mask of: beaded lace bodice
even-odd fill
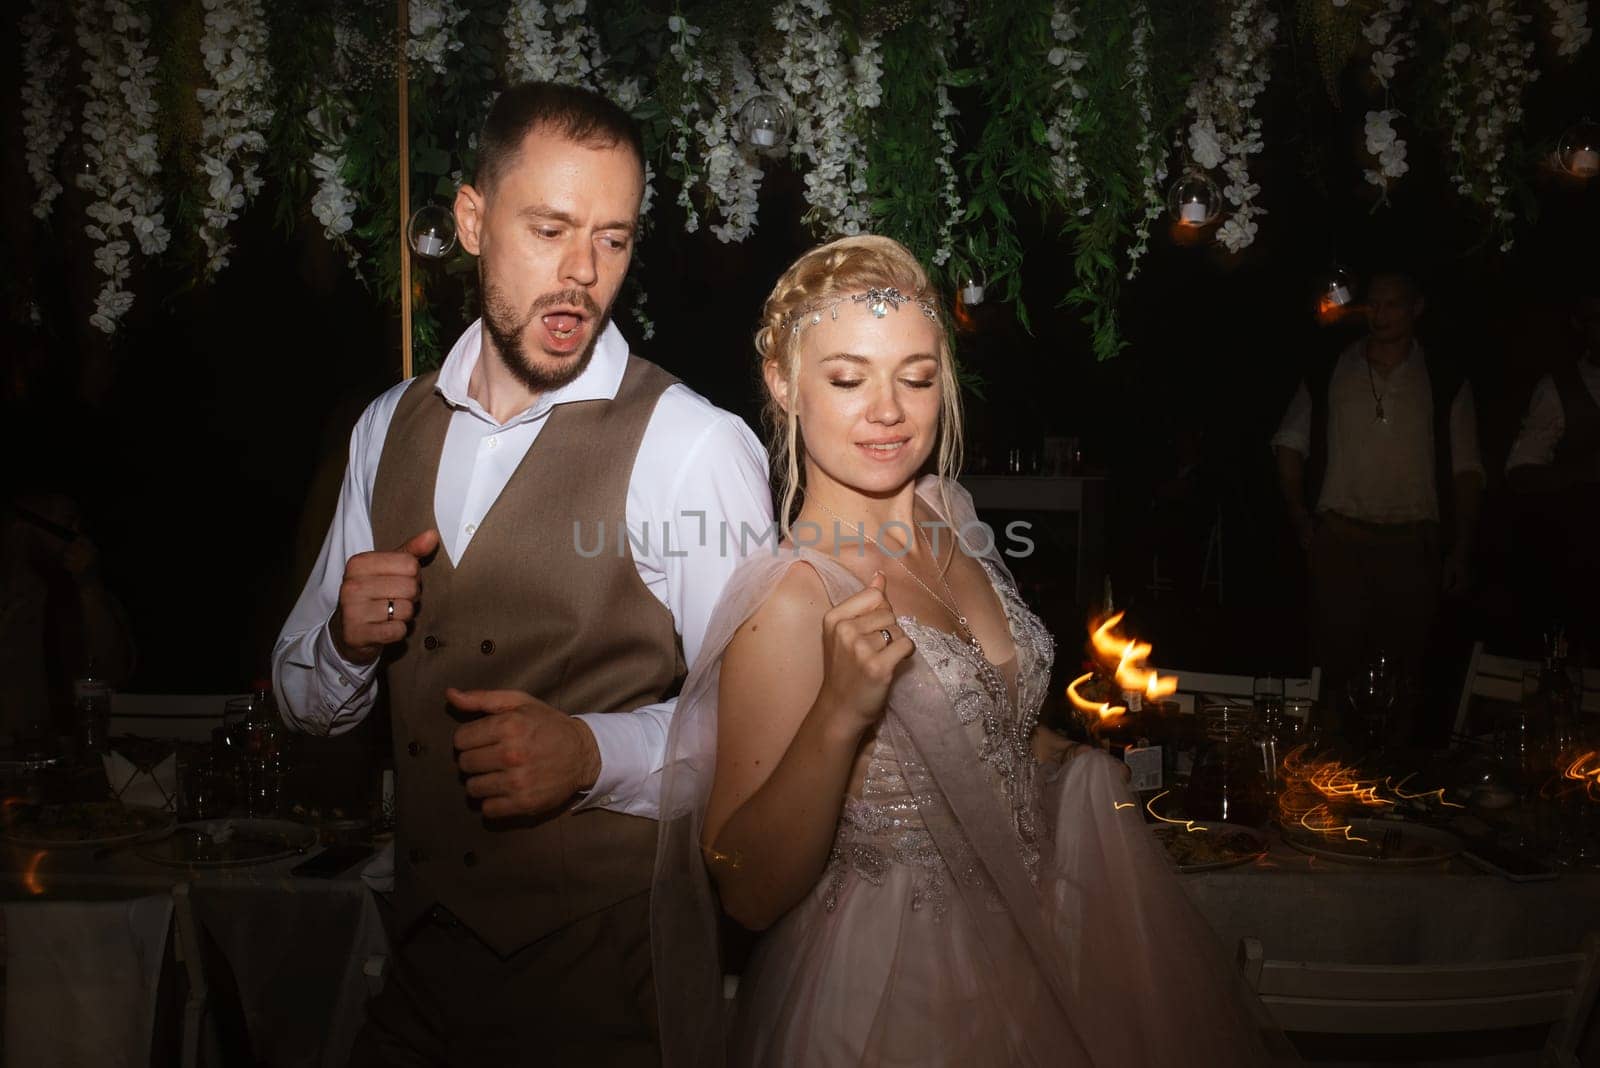
[[[992,665],[966,640],[903,615],[898,621],[947,694],[952,712],[968,732],[997,797],[1010,814],[1019,854],[1031,877],[1036,875],[1045,831],[1035,783],[1031,738],[1048,685],[1054,650],[1053,638],[1012,587],[988,561],[980,561],[999,597],[1017,655],[1005,665]],[[913,755],[899,753],[882,733],[873,744],[860,794],[846,799],[826,874],[826,908],[832,910],[852,876],[873,885],[881,885],[892,864],[918,869],[911,902],[913,911],[927,906],[936,918],[944,915],[950,870],[921,819],[917,795],[906,777]],[[911,774],[912,781],[925,781],[925,775]]]

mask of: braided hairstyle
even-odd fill
[[[804,253],[780,278],[764,304],[754,340],[763,371],[774,365],[789,384],[788,396],[796,396],[800,351],[806,330],[794,333],[793,322],[819,304],[874,288],[895,288],[913,299],[929,301],[937,310],[939,372],[941,407],[938,443],[933,467],[942,480],[954,480],[961,463],[962,417],[959,382],[956,377],[947,320],[939,293],[912,253],[894,239],[875,235],[859,235],[834,240]],[[803,439],[793,407],[785,409],[768,389],[763,415],[780,497],[778,516],[785,537],[798,510],[797,498],[803,495]]]

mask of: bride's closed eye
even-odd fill
[[[841,389],[854,389],[862,384],[863,379],[830,379],[828,384]],[[902,379],[901,382],[906,386],[917,389],[928,389],[935,385],[934,380],[930,379],[925,380],[919,379]]]

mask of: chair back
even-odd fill
[[[1459,700],[1454,732],[1457,739],[1467,735],[1470,710],[1474,697],[1515,705],[1523,700],[1522,682],[1525,671],[1539,671],[1542,665],[1536,661],[1486,653],[1481,642],[1474,642]],[[1581,706],[1583,710],[1592,713],[1600,712],[1600,669],[1584,669],[1581,674],[1582,687]]]
[[[212,728],[222,725],[226,702],[232,698],[251,696],[228,694],[149,694],[117,693],[113,695],[110,729],[111,734],[131,734],[150,737],[203,742],[210,741]]]
[[[1162,667],[1159,674],[1177,677],[1177,691],[1171,699],[1178,703],[1180,713],[1195,713],[1197,704],[1219,701],[1224,703],[1247,705],[1253,702],[1259,680],[1254,676],[1192,671]],[[1321,668],[1313,668],[1308,678],[1281,678],[1284,699],[1303,699],[1315,701],[1320,697]]]
[[[1600,987],[1600,933],[1587,935],[1580,952],[1479,963],[1424,965],[1362,965],[1268,959],[1259,940],[1248,936],[1238,944],[1242,973],[1275,1023],[1285,1031],[1359,1035],[1439,1034],[1468,1031],[1488,1031],[1552,1024],[1545,1048],[1547,1057],[1556,1064],[1577,1065],[1576,1052]]]

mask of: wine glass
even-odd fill
[[[1370,751],[1384,748],[1388,739],[1390,713],[1396,699],[1396,675],[1392,661],[1384,653],[1378,653],[1358,669],[1349,685],[1348,696],[1360,727],[1364,748]]]

